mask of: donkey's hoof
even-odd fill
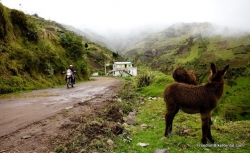
[[[169,133],[165,133],[164,135],[167,139],[169,137]]]
[[[215,141],[211,138],[212,139],[209,139],[210,142],[214,144]]]
[[[205,139],[203,139],[201,140],[202,144],[207,144],[207,140]]]

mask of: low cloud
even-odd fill
[[[1,0],[1,3],[8,7],[17,9],[29,14],[33,14],[36,13],[43,18],[53,20],[57,22],[78,27],[80,26],[95,30],[122,30],[131,29],[145,25],[169,25],[178,22],[211,22],[222,26],[226,26],[250,31],[250,22],[249,18],[250,10],[249,8],[250,4],[250,0],[208,0],[156,0],[158,1],[150,0],[146,1],[142,0],[119,0],[121,1],[113,0],[95,0],[91,1],[87,0],[64,0],[63,2],[60,0],[47,1],[41,0],[17,0],[13,1],[7,0]]]

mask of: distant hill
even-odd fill
[[[245,67],[249,66],[250,60],[250,34],[246,32],[239,31],[221,27],[213,25],[210,23],[179,23],[173,25],[166,29],[150,36],[126,50],[122,54],[127,60],[132,61],[137,65],[141,65],[145,64],[150,67],[161,71],[165,73],[171,73],[175,67],[182,67],[190,69],[194,69],[199,72],[199,70],[204,71],[207,67],[206,65],[212,62],[218,63],[220,65],[227,63],[234,67]]]
[[[128,48],[132,46],[141,41],[149,36],[166,28],[168,26],[164,25],[157,25],[159,26],[153,25],[155,26],[150,25],[138,27],[130,29],[122,30],[109,30],[100,32],[86,28],[76,28],[69,25],[64,25],[64,27],[71,31],[73,31],[77,34],[82,36],[89,41],[97,43],[115,52],[120,54],[121,53]]]
[[[78,35],[82,36],[85,39],[91,42],[93,42],[103,46],[104,47],[105,47],[113,51],[115,50],[104,37],[88,29],[81,30],[70,25],[67,25],[63,24],[64,27],[69,30],[74,32]]]
[[[146,25],[148,26],[144,26],[136,27],[132,29],[116,31],[115,30],[111,31],[111,29],[107,34],[103,34],[103,36],[106,40],[106,41],[112,48],[115,52],[121,53],[126,50],[130,47],[143,40],[151,35],[156,33],[164,29],[167,26],[161,25],[163,26],[150,25]]]

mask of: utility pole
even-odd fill
[[[106,59],[104,59],[104,64],[105,74],[106,76]]]

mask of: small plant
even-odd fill
[[[60,146],[56,146],[54,150],[54,152],[58,153],[63,152],[63,147]]]
[[[138,100],[140,96],[138,93],[136,93],[135,89],[134,80],[127,80],[123,86],[121,91],[120,92],[120,96],[122,100],[123,101],[119,104],[121,109],[122,109],[125,114],[127,114],[132,111],[135,110],[138,105],[139,101]]]

